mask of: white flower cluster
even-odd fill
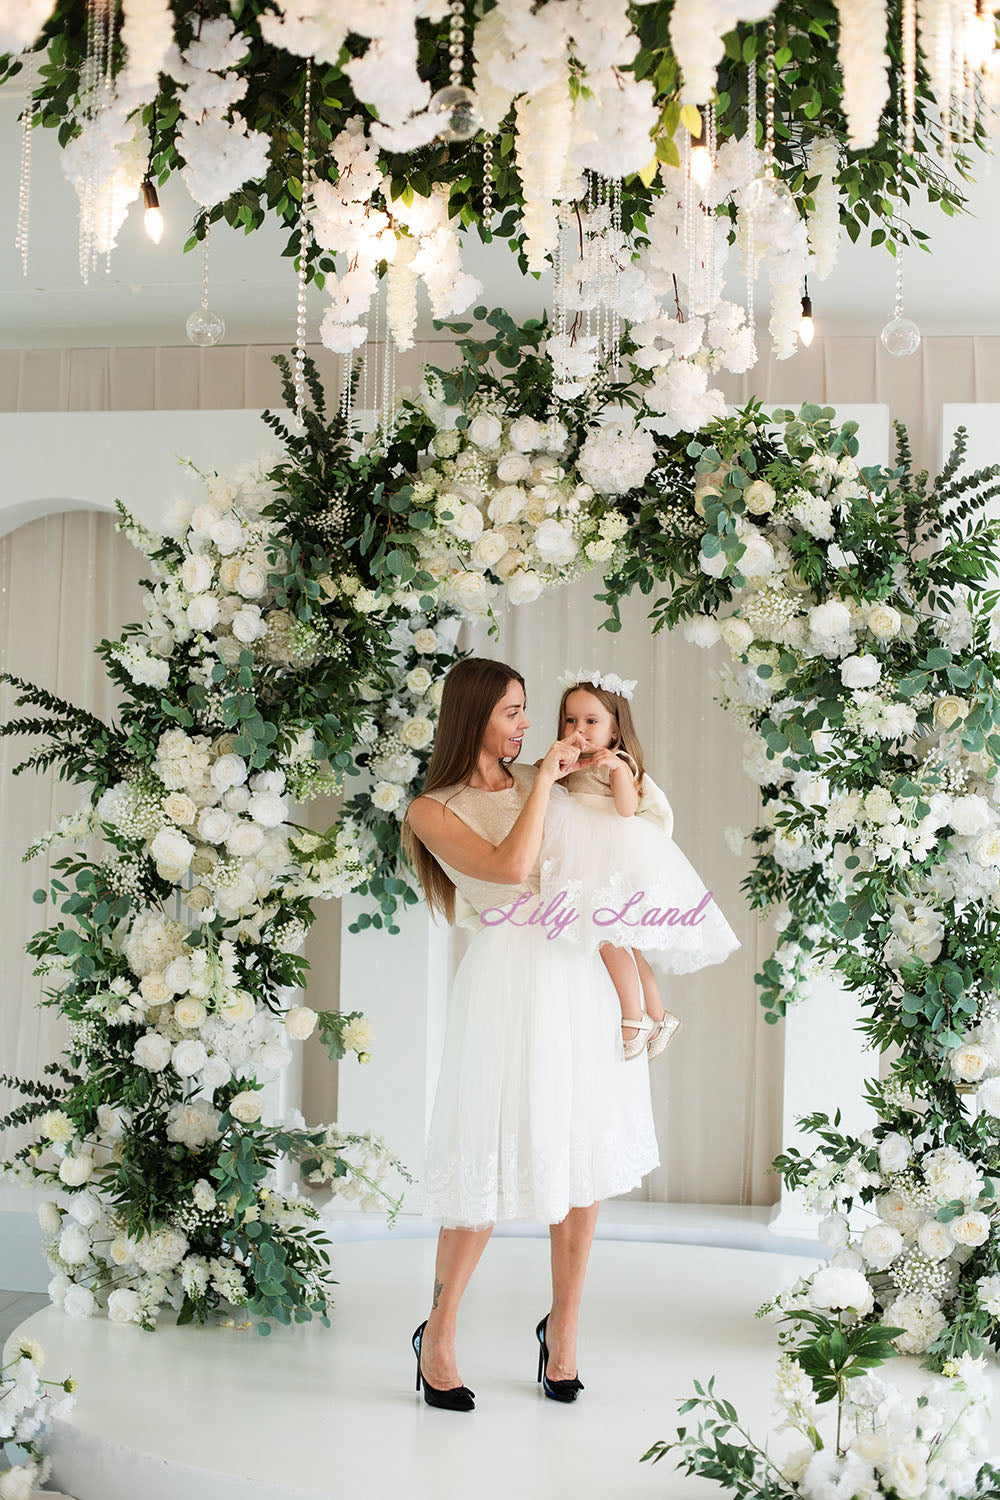
[[[229,16],[200,21],[193,39],[182,56],[175,47],[170,48],[164,68],[178,84],[178,101],[184,119],[177,133],[177,146],[185,164],[180,172],[194,201],[207,208],[223,201],[247,181],[261,179],[267,171],[269,140],[264,132],[249,129],[241,115],[226,118],[247,90],[247,81],[234,70],[248,53],[248,38],[237,30]]]
[[[821,281],[830,273],[836,260],[840,231],[839,211],[840,195],[836,180],[839,167],[839,150],[836,140],[830,135],[819,135],[814,140],[809,150],[808,176],[820,179],[812,194],[814,208],[807,218],[808,245],[810,254],[809,273]]]
[[[484,403],[461,432],[443,430],[435,441],[436,461],[422,471],[413,486],[414,503],[434,509],[438,522],[418,533],[422,567],[439,583],[439,599],[467,617],[485,616],[502,591],[511,604],[532,603],[546,587],[568,580],[597,560],[587,545],[607,542],[609,556],[627,528],[624,519],[611,512],[598,520],[592,486],[580,480],[568,459],[569,433],[559,421],[539,422],[529,416],[515,416]],[[652,462],[652,438],[643,432],[614,429],[604,439],[597,428],[592,449],[596,471],[609,485],[618,483],[605,460],[611,451],[625,463],[628,477],[644,474]]]
[[[317,180],[313,186],[309,219],[318,246],[346,258],[346,267],[340,275],[326,277],[331,300],[322,320],[321,335],[325,347],[346,354],[359,347],[367,336],[367,310],[378,288],[378,266],[388,264],[387,306],[390,330],[400,349],[413,346],[417,281],[423,278],[436,319],[465,310],[483,290],[480,282],[462,270],[457,228],[448,215],[448,188],[441,186],[428,197],[415,194],[408,205],[402,198],[392,201],[392,216],[374,202],[378,196],[388,206],[389,184],[380,166],[377,147],[366,139],[363,120],[356,116],[335,139],[330,150],[338,173],[336,182]],[[407,236],[396,230],[396,225],[406,226]]]
[[[558,236],[558,203],[582,198],[581,173],[587,169],[616,179],[646,168],[653,154],[651,134],[658,121],[651,80],[637,80],[627,69],[639,50],[639,39],[628,14],[627,0],[607,0],[599,6],[550,0],[533,7],[524,0],[501,0],[476,25],[473,40],[476,94],[487,132],[494,133],[514,102],[517,125],[515,144],[517,166],[524,197],[525,252],[530,270],[542,270]],[[570,76],[581,85],[571,91]]]
[[[49,1459],[42,1455],[40,1439],[51,1422],[65,1416],[75,1404],[75,1383],[69,1379],[59,1382],[41,1378],[45,1363],[44,1351],[36,1341],[21,1336],[10,1343],[7,1363],[0,1363],[0,1445],[9,1443],[26,1450],[23,1456],[12,1453],[11,1467],[0,1473],[0,1500],[30,1500],[49,1476],[51,1465]]]
[[[453,652],[459,617],[439,614],[432,629],[425,616],[417,614],[393,628],[391,640],[394,649],[392,690],[387,693],[372,687],[373,716],[367,724],[362,744],[369,754],[370,788],[362,794],[376,813],[388,813],[401,820],[409,801],[416,793],[415,783],[423,777],[433,740],[444,681],[434,656]]]
[[[710,100],[715,89],[718,66],[724,55],[724,36],[734,30],[739,21],[757,22],[763,19],[775,9],[776,0],[719,0],[675,0],[670,15],[669,32],[671,45],[682,75],[681,103],[703,104]]]
[[[887,17],[887,0],[837,0],[839,31],[839,59],[844,80],[843,109],[847,122],[849,147],[856,151],[875,145],[878,138],[881,116],[890,96],[889,60],[886,49]],[[921,14],[932,8],[921,6]]]
[[[131,103],[117,98],[91,115],[80,114],[78,132],[63,148],[60,158],[61,170],[77,191],[82,225],[89,224],[95,252],[108,254],[117,245],[117,235],[125,220],[130,204],[138,197],[148,161],[149,136],[138,112],[130,116]]]
[[[876,1373],[850,1379],[835,1442],[832,1431],[826,1443],[819,1435],[821,1416],[803,1394],[810,1381],[802,1374],[794,1381],[779,1362],[776,1405],[785,1418],[783,1425],[807,1441],[775,1460],[782,1477],[803,1500],[842,1500],[846,1497],[891,1495],[910,1500],[963,1500],[977,1491],[979,1471],[991,1452],[987,1431],[992,1386],[984,1357],[964,1356],[948,1363],[945,1375],[927,1380],[914,1396],[907,1396]]]

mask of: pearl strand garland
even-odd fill
[[[312,57],[306,61],[302,137],[303,141],[299,227],[298,281],[296,311],[296,340],[294,360],[295,422],[299,430],[303,430],[306,389],[305,374],[306,348],[306,295],[308,276],[308,244],[311,230],[308,211],[311,194],[312,169],[311,158],[311,115]]]
[[[753,204],[748,202],[744,210],[746,234],[746,319],[753,343],[753,364],[757,359],[756,336],[755,293],[756,271],[755,218]],[[755,160],[757,115],[758,70],[756,55],[748,62],[747,97],[746,170],[748,181],[752,178]]]
[[[33,54],[29,54],[24,60],[23,73],[26,91],[26,100],[20,117],[21,127],[21,149],[19,171],[17,222],[14,245],[20,256],[22,275],[28,275],[30,214],[30,195],[32,132],[34,105],[32,95],[36,80],[36,62]]]
[[[483,137],[482,148],[483,192],[482,215],[482,227],[488,231],[493,209],[493,183],[492,179],[493,165],[493,144],[492,137],[488,134]]]
[[[766,113],[764,163],[766,173],[774,174],[774,129],[775,107],[775,28],[773,15],[768,19],[766,50],[766,85],[765,108]]]
[[[450,0],[449,41],[449,60],[450,84],[454,87],[461,86],[464,63],[464,28],[465,24],[464,11],[464,0]]]

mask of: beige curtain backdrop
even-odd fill
[[[141,618],[139,581],[142,561],[106,514],[80,511],[45,517],[0,538],[0,669],[42,686],[61,697],[106,718],[113,713],[117,695],[93,649],[102,638],[114,638],[124,623]],[[31,891],[48,885],[49,865],[68,850],[62,845],[26,864],[21,857],[32,842],[83,801],[85,789],[29,770],[14,778],[13,768],[42,745],[40,739],[0,738],[0,868],[4,898],[0,910],[0,1072],[35,1078],[60,1053],[65,1039],[64,1022],[54,1007],[42,1007],[43,981],[32,976],[33,962],[22,950],[29,937],[52,919],[52,908],[33,904]],[[0,690],[0,723],[13,717],[14,692],[4,685]],[[0,1088],[0,1113],[6,1113],[15,1100]],[[36,711],[27,706],[17,716],[37,717]]]
[[[646,598],[627,600],[619,635],[598,630],[605,610],[592,599],[599,582],[584,579],[502,619],[500,639],[467,630],[464,645],[515,664],[527,678],[529,712],[533,721],[525,758],[540,755],[552,737],[558,671],[591,663],[639,679],[634,708],[650,769],[675,806],[675,837],[715,894],[743,944],[724,966],[668,982],[664,1000],[686,1021],[682,1034],[651,1072],[663,1164],[640,1194],[656,1200],[767,1204],[778,1197],[778,1184],[766,1167],[780,1147],[783,1033],[763,1025],[752,977],[773,947],[773,932],[749,913],[739,887],[748,862],[729,853],[722,834],[728,824],[748,830],[758,821],[759,793],[741,769],[741,734],[712,700],[712,659],[676,636],[652,637]],[[37,680],[101,714],[111,708],[107,685],[92,646],[137,615],[139,560],[104,515],[73,513],[33,523],[0,542],[0,643],[6,669]],[[280,385],[269,347],[193,348],[0,351],[0,409],[9,411],[259,407],[280,404]],[[941,403],[947,401],[1000,401],[1000,339],[927,339],[911,360],[892,360],[874,339],[825,339],[785,363],[767,362],[726,389],[734,402],[756,393],[767,402],[884,402],[909,424],[918,464],[938,465]],[[43,911],[30,903],[30,890],[44,883],[45,862],[21,866],[22,848],[77,802],[74,790],[48,777],[9,778],[21,747],[0,740],[0,808],[4,886],[4,980],[0,994],[0,1069],[33,1072],[60,1050],[59,1022],[52,1011],[36,1009],[39,987],[20,953]],[[312,965],[310,998],[323,1009],[337,1003],[340,934],[339,902],[323,903],[305,951]],[[336,1117],[336,1075],[318,1044],[308,1043],[304,1063],[304,1111],[312,1122]],[[454,349],[440,343],[420,345],[401,361],[400,381],[416,381],[420,362],[452,363]],[[339,361],[321,349],[314,351],[328,389],[338,390]],[[310,825],[326,826],[336,814],[335,802],[310,806]]]

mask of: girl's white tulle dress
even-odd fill
[[[449,1000],[444,1051],[427,1143],[421,1211],[447,1227],[480,1228],[502,1219],[530,1219],[550,1224],[560,1222],[570,1209],[630,1190],[659,1163],[645,1057],[621,1061],[620,1008],[616,992],[599,956],[551,937],[547,929],[528,920],[539,896],[538,865],[523,885],[510,887],[472,879],[440,862],[456,886],[456,922],[476,930],[455,977]],[[494,845],[507,835],[529,794],[536,769],[513,764],[514,786],[495,792],[462,786],[428,792]],[[549,811],[570,799],[558,783],[551,791]]]
[[[561,925],[560,939],[592,953],[604,942],[642,950],[648,960],[667,974],[683,974],[721,962],[742,945],[691,863],[672,839],[673,812],[663,792],[646,773],[636,815],[623,818],[615,809],[608,770],[586,768],[570,773],[561,784],[570,795],[553,802],[547,819],[540,859],[541,918],[550,928]]]

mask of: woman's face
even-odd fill
[[[520,683],[513,679],[508,684],[506,691],[495,707],[487,724],[482,746],[483,751],[491,757],[508,759],[515,758],[520,752],[524,731],[531,725],[525,714],[525,694]]]
[[[616,725],[610,712],[594,694],[584,689],[575,689],[568,697],[565,704],[561,738],[573,740],[574,736],[584,755],[609,747],[617,736]]]

